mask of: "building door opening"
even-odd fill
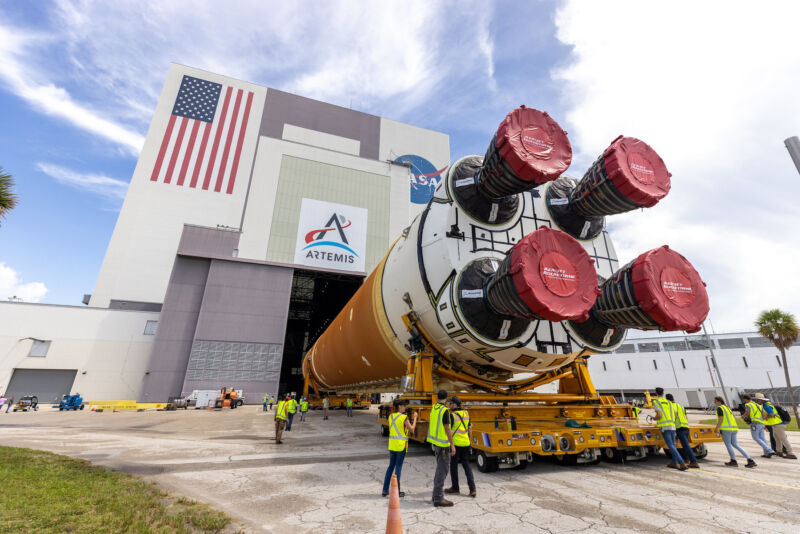
[[[294,392],[300,395],[303,389],[302,360],[306,352],[338,314],[363,282],[365,277],[318,271],[295,270],[292,284],[279,388],[279,393]]]

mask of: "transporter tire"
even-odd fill
[[[706,458],[708,454],[708,450],[704,443],[700,443],[700,444],[692,449],[696,458],[698,459],[702,459]]]
[[[476,454],[476,464],[479,471],[483,473],[487,473],[494,472],[498,470],[498,459],[495,457],[488,457],[484,451],[479,450]]]
[[[603,460],[612,463],[622,463],[626,459],[627,455],[626,451],[622,451],[616,448],[612,447],[607,447],[602,449],[601,455]]]
[[[557,465],[564,466],[573,466],[577,465],[578,455],[576,454],[556,454],[552,456],[553,460]]]

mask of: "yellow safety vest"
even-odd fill
[[[405,427],[407,416],[401,413],[394,413],[389,416],[389,436],[388,451],[402,451],[406,449],[408,441],[407,429]]]
[[[465,447],[470,446],[469,429],[470,421],[468,412],[462,410],[458,410],[453,413],[454,423],[452,427],[453,435],[453,444],[458,447]]]
[[[287,401],[279,401],[277,406],[276,417],[277,419],[288,420],[287,411]]]
[[[262,399],[262,403],[265,404],[268,402],[268,397],[266,396]]]
[[[292,413],[293,414],[296,412],[297,408],[297,403],[295,399],[291,399],[288,403],[288,413]]]
[[[771,426],[773,425],[780,424],[783,422],[780,416],[779,416],[775,407],[772,403],[768,401],[764,404],[769,406],[773,409],[773,413],[770,415],[764,411],[765,416],[768,415],[770,416],[765,420],[765,425]]]
[[[346,407],[352,407],[353,405],[353,400],[350,398],[349,397],[346,401]]]
[[[308,410],[308,402],[306,401],[301,401],[300,406],[301,411],[304,412]]]
[[[751,423],[764,423],[763,416],[763,411],[761,407],[755,402],[751,402],[746,403],[746,407],[749,408],[749,416],[751,420]]]
[[[428,433],[426,441],[431,443],[436,446],[441,447],[450,447],[450,442],[444,427],[446,423],[449,425],[449,421],[444,421],[444,416],[448,413],[446,408],[443,404],[437,403],[431,408],[429,425],[428,428]]]
[[[734,416],[729,407],[725,405],[720,406],[723,412],[723,420],[720,426],[720,430],[731,431],[738,431],[738,426]]]
[[[634,416],[634,417],[638,418],[641,411],[640,407],[634,406],[633,405],[632,409]]]
[[[657,421],[657,426],[660,428],[675,425],[674,416],[671,402],[665,398],[660,397],[653,400],[653,403],[658,405],[662,417]]]
[[[685,411],[684,407],[677,403],[673,403],[672,402],[675,416],[675,422],[676,428],[688,428],[688,422]]]

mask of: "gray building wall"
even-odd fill
[[[166,293],[153,346],[143,384],[139,400],[145,402],[164,402],[171,396],[179,395],[184,382],[188,362],[203,298],[211,260],[203,258],[194,258],[178,256],[175,261]]]

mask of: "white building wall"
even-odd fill
[[[153,117],[144,146],[138,160],[90,301],[90,306],[107,307],[111,299],[153,302],[162,302],[184,223],[213,227],[224,225],[235,228],[239,227],[258,135],[260,118],[263,111],[267,88],[181,65],[172,64]],[[188,183],[178,187],[175,180],[168,184],[150,179],[182,79],[184,74],[254,92],[254,96],[246,135],[243,144],[241,158],[232,194],[188,187]]]
[[[595,387],[600,390],[634,390],[653,389],[659,386],[666,388],[708,388],[720,386],[716,373],[711,373],[710,351],[702,350],[662,352],[642,352],[592,355],[589,360],[589,368]],[[779,353],[778,349],[766,347],[725,349],[714,348],[714,352],[725,386],[746,389],[762,389],[787,386],[783,370],[776,357]],[[791,383],[796,386],[800,385],[800,347],[795,346],[787,351]],[[641,339],[636,342],[651,342],[653,339]],[[653,366],[653,359],[657,362],[658,370]],[[758,334],[746,334],[747,338]],[[628,361],[632,367],[629,371]],[[743,358],[748,362],[746,367]],[[723,337],[720,333],[716,338]]]
[[[78,370],[71,393],[80,392],[86,400],[132,400],[137,398],[145,372],[154,336],[143,334],[147,320],[157,321],[159,313],[37,304],[0,302],[0,392],[5,391],[15,368]],[[51,341],[46,357],[30,357],[29,353],[33,342],[32,338]]]

